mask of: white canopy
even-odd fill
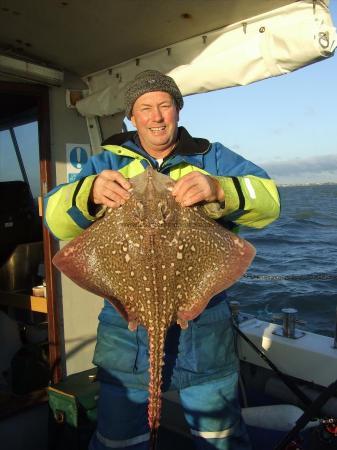
[[[336,30],[333,25],[326,2],[298,1],[208,33],[203,34],[146,54],[84,77],[89,87],[88,96],[77,103],[76,107],[81,114],[88,117],[110,115],[123,111],[123,99],[125,86],[139,72],[149,68],[159,70],[173,77],[184,95],[210,91],[240,85],[244,85],[270,77],[285,74],[322,59],[332,56],[337,44]]]

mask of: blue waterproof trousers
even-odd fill
[[[165,363],[163,373],[163,391],[174,390],[179,392],[185,415],[198,449],[249,450],[250,446],[244,425],[241,420],[237,391],[237,380],[238,360],[235,350],[233,331],[231,325],[229,308],[225,299],[225,293],[221,293],[212,299],[206,310],[197,319],[190,321],[187,330],[181,330],[179,326],[172,326],[168,331],[165,344]],[[138,326],[135,332],[128,330],[127,323],[108,303],[101,313],[94,362],[99,367],[98,378],[102,385],[98,407],[98,428],[92,439],[90,450],[124,449],[129,450],[147,450],[148,446],[149,431],[147,421],[147,405],[149,380],[148,343],[147,333],[144,327]]]
[[[238,403],[237,389],[238,375],[236,371],[222,378],[201,385],[185,387],[179,391],[181,403],[195,443],[196,449],[209,450],[213,449],[230,450],[250,450],[251,448],[245,426],[241,418],[240,407]],[[89,450],[107,450],[114,449],[137,450],[148,450],[149,432],[147,420],[147,402],[148,394],[146,390],[131,388],[103,382],[101,388],[98,406],[98,427],[91,440]]]

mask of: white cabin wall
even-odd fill
[[[64,354],[74,353],[68,356],[64,362],[67,375],[85,370],[92,367],[92,358],[94,349],[97,326],[97,317],[102,306],[103,300],[78,287],[66,277],[58,275],[56,296],[60,309],[62,327],[61,336],[64,332]],[[53,186],[67,181],[66,164],[66,143],[72,143],[89,144],[90,142],[85,118],[79,115],[76,110],[68,109],[65,102],[65,88],[51,88],[50,93],[50,111],[51,151],[52,157],[51,166],[53,181]]]

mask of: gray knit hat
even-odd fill
[[[183,106],[183,97],[178,87],[173,79],[169,76],[165,75],[158,71],[154,70],[145,70],[137,75],[134,80],[127,85],[125,93],[125,114],[129,120],[132,114],[132,109],[135,102],[140,96],[148,92],[161,91],[169,93],[174,99],[179,111]]]

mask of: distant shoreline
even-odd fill
[[[277,187],[300,187],[319,186],[324,186],[337,185],[337,182],[324,182],[320,183],[303,183],[285,184],[280,184],[276,183],[277,185]]]

